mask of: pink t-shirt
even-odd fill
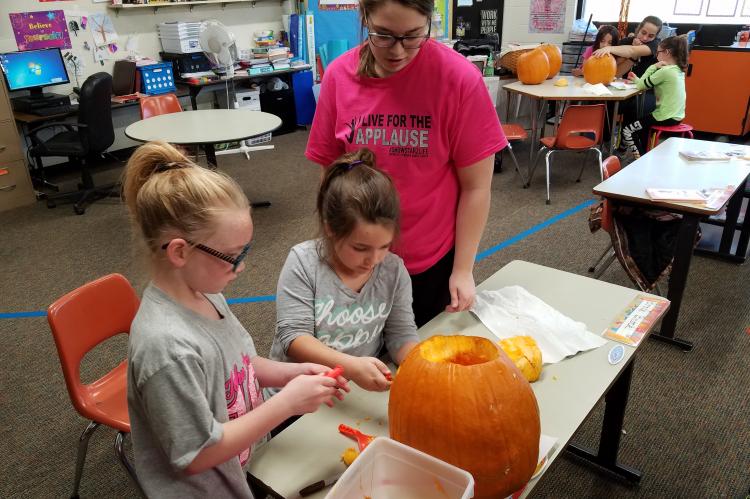
[[[589,46],[588,46],[583,53],[582,57],[582,61],[585,61],[592,56],[593,52],[593,45]]]
[[[360,77],[356,74],[359,58],[359,46],[336,58],[325,72],[320,95],[306,151],[307,158],[326,167],[343,153],[367,147],[375,153],[378,167],[390,174],[400,195],[401,209],[401,238],[394,251],[402,257],[410,274],[418,274],[430,268],[455,245],[455,229],[459,187],[456,169],[467,167],[503,149],[508,143],[480,73],[475,65],[456,52],[430,39],[406,68],[387,78]]]

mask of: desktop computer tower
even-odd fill
[[[273,131],[273,135],[276,136],[296,130],[297,123],[294,92],[291,88],[286,90],[270,91],[266,90],[260,94],[260,101],[261,111],[276,115],[283,121],[279,129]]]

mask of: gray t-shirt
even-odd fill
[[[257,354],[251,337],[231,312],[222,294],[206,295],[223,319],[212,320],[183,307],[151,283],[146,289],[130,332],[128,362],[128,403],[136,471],[140,482],[147,496],[157,498],[252,497],[242,467],[249,457],[250,448],[240,455],[202,473],[189,475],[183,471],[202,449],[219,441],[223,434],[223,424],[248,412],[262,403],[262,396],[251,361]]]
[[[384,343],[392,358],[406,341],[418,341],[412,306],[411,280],[401,258],[391,253],[373,270],[373,274],[358,294],[344,284],[328,263],[320,258],[317,247],[318,241],[310,240],[294,246],[288,256],[279,278],[276,297],[277,305],[276,334],[272,345],[270,357],[275,360],[290,361],[286,354],[293,340],[302,335],[312,335],[331,348],[355,356],[377,356]]]

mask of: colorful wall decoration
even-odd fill
[[[19,51],[58,47],[61,48],[71,48],[71,44],[64,11],[60,10],[14,13],[9,14],[17,45]]]

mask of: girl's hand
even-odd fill
[[[354,357],[351,362],[347,363],[346,375],[359,386],[364,389],[370,391],[385,391],[389,389],[391,384],[391,373],[389,369],[383,362],[376,358],[372,357]]]
[[[575,68],[570,72],[574,75],[573,76],[579,77],[583,75],[583,69],[581,68]]]
[[[611,45],[606,47],[603,47],[593,52],[592,55],[594,57],[600,58],[605,56],[611,53],[612,49]]]
[[[634,38],[632,44],[634,46],[639,46],[643,45],[643,42],[639,39],[638,38]]]
[[[448,312],[457,312],[470,309],[474,302],[476,292],[474,279],[471,272],[455,272],[454,270],[449,279],[449,289],[451,297],[451,303],[444,308]]]
[[[297,367],[294,377],[301,375],[326,375],[333,370],[329,367],[324,365],[313,363],[299,363],[297,364],[291,364]],[[348,392],[350,391],[347,380],[343,374],[334,378],[338,384],[338,388]]]
[[[330,407],[333,407],[333,397],[343,400],[344,395],[338,390],[338,380],[328,377],[320,375],[300,375],[291,380],[274,398],[280,397],[288,408],[289,416],[294,415],[301,415],[307,413],[316,411],[320,405],[324,403]]]
[[[627,80],[632,83],[638,78],[636,74],[635,73],[631,71],[632,72],[629,72],[627,76]]]

